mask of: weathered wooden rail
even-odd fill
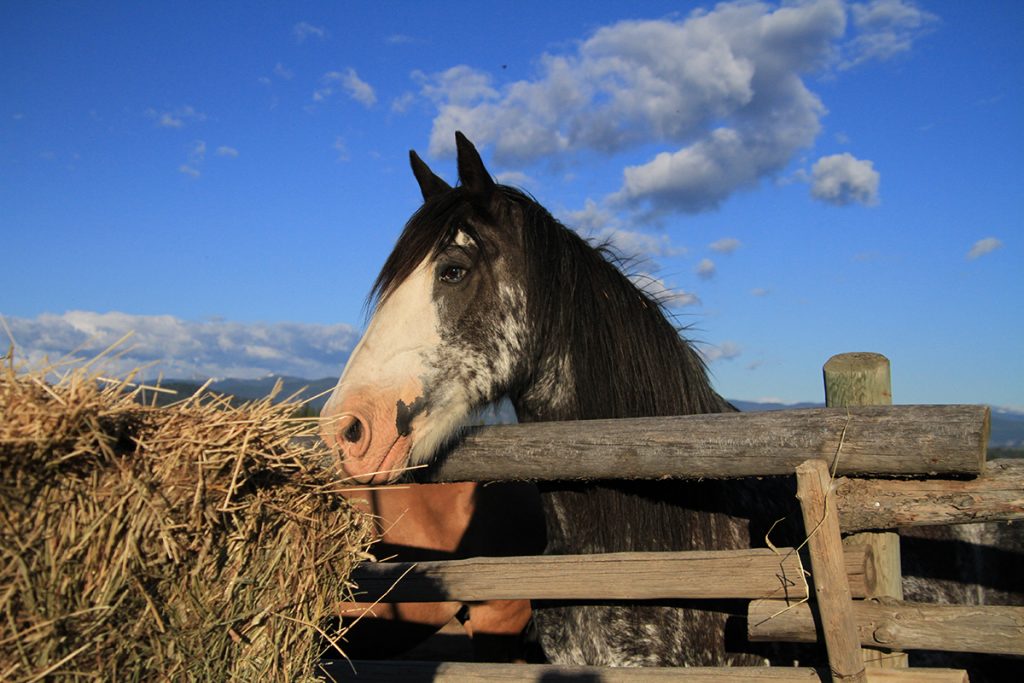
[[[829,670],[806,667],[769,668],[765,667],[724,668],[708,667],[671,668],[666,667],[624,668],[522,664],[492,664],[449,662],[361,661],[357,662],[334,662],[326,668],[332,680],[372,681],[376,683],[490,683],[505,681],[521,683],[545,683],[562,682],[585,683],[645,683],[649,681],[683,683],[824,683],[832,680]],[[965,671],[952,669],[875,669],[867,673],[866,683],[968,683]]]
[[[476,429],[435,465],[415,475],[420,482],[537,480],[541,481],[684,478],[730,478],[793,474],[795,467],[808,458],[820,458],[836,465],[836,474],[890,476],[978,474],[983,470],[990,420],[988,407],[974,405],[874,406],[746,413],[729,413],[648,418],[501,425]]]
[[[884,598],[852,601],[860,643],[864,646],[904,650],[916,649],[997,654],[1024,653],[1024,611],[1018,607],[944,605],[928,603],[913,603]],[[757,600],[751,603],[748,614],[750,626],[748,632],[753,641],[816,642],[818,637],[815,621],[816,607],[810,603],[788,606],[776,600]]]
[[[826,392],[831,408],[809,410],[499,426],[473,432],[435,466],[417,474],[420,481],[479,481],[655,478],[725,478],[797,474],[797,488],[809,537],[814,603],[801,603],[809,596],[804,567],[793,549],[471,559],[445,562],[366,564],[353,574],[365,599],[393,602],[538,598],[577,599],[750,598],[748,621],[751,640],[824,641],[831,671],[804,668],[743,670],[743,680],[964,681],[967,675],[960,670],[872,668],[907,664],[895,649],[918,649],[1024,654],[1024,607],[925,606],[901,601],[898,535],[889,532],[855,533],[840,541],[840,532],[891,529],[902,526],[1024,519],[1024,462],[985,463],[990,414],[984,406],[861,406],[856,403],[888,401],[888,360],[870,353],[834,357],[826,366]],[[705,681],[736,680],[738,671],[711,668],[615,670],[590,667],[356,662],[359,680],[546,680],[565,676],[604,681],[664,680]],[[353,670],[348,664],[332,668],[331,674],[348,679]]]
[[[360,600],[373,601],[386,597],[387,602],[439,602],[457,595],[460,600],[475,601],[509,599],[636,599],[781,599],[800,600],[809,596],[799,556],[793,548],[716,551],[607,553],[599,555],[527,556],[512,558],[481,557],[462,560],[412,563],[394,562],[361,565],[354,575],[360,587]],[[862,598],[874,593],[874,578],[870,571],[870,548],[849,546],[843,554],[843,567],[854,595]]]

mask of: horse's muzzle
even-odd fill
[[[321,437],[327,446],[339,456],[344,473],[359,483],[386,483],[397,478],[407,463],[411,444],[410,407],[417,404],[411,397],[406,403],[400,396],[419,396],[418,386],[409,386],[406,391],[382,391],[378,389],[342,390],[331,397],[323,411],[321,419]]]
[[[358,459],[362,458],[365,454],[370,441],[371,435],[368,424],[366,425],[355,415],[347,414],[339,417],[334,424],[326,427],[331,438],[324,437],[325,442],[333,448],[343,450],[346,456]]]

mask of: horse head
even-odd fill
[[[506,394],[520,368],[524,342],[523,317],[524,293],[515,283],[522,264],[519,233],[505,228],[507,209],[500,200],[504,188],[493,181],[473,144],[457,132],[459,184],[453,188],[436,175],[414,152],[410,152],[411,164],[425,204],[410,218],[375,283],[370,296],[375,305],[366,332],[354,350],[322,414],[322,438],[341,458],[345,472],[357,481],[375,483],[397,480],[406,468],[427,462],[467,421],[475,411]]]

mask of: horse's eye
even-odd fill
[[[444,267],[441,271],[439,278],[442,281],[451,284],[456,284],[462,281],[468,271],[462,267],[453,265]]]

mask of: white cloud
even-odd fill
[[[390,45],[398,45],[413,44],[419,41],[409,35],[401,34],[390,34],[385,40],[386,43]]]
[[[183,128],[187,122],[204,122],[207,118],[206,114],[197,110],[192,105],[184,105],[173,110],[161,111],[152,108],[146,109],[146,115],[155,120],[158,126],[170,128]]]
[[[530,176],[523,172],[519,171],[506,171],[495,174],[495,180],[501,184],[519,188],[525,188],[532,185],[535,181]]]
[[[601,28],[567,54],[542,56],[539,77],[495,87],[489,75],[464,65],[423,79],[423,94],[438,104],[429,147],[434,155],[453,152],[452,131],[459,128],[478,143],[493,145],[494,160],[503,165],[527,164],[547,156],[589,150],[611,153],[655,141],[676,148],[626,170],[618,199],[629,204],[649,204],[657,211],[698,211],[713,208],[731,193],[783,168],[798,150],[810,146],[819,132],[824,106],[801,80],[802,74],[824,67],[845,28],[845,10],[837,0],[820,1],[774,9],[766,5],[740,2],[718,4],[712,11],[697,11],[680,21],[627,21]]]
[[[287,80],[291,80],[294,75],[293,71],[284,66],[282,63],[278,62],[273,69],[272,73],[276,76],[282,79]]]
[[[731,254],[742,246],[742,244],[737,238],[722,238],[710,244],[709,247],[712,251],[725,254]]]
[[[187,154],[187,162],[182,164],[178,167],[179,172],[194,178],[200,177],[201,173],[200,167],[205,160],[206,152],[206,143],[202,140],[197,140],[192,143]]]
[[[189,159],[192,163],[197,164],[201,163],[205,159],[206,151],[206,143],[202,140],[197,140],[192,143],[189,153]]]
[[[770,293],[769,289],[761,287],[757,287],[751,290],[751,295],[758,297],[766,296]]]
[[[695,272],[699,278],[707,280],[713,278],[716,273],[716,265],[712,260],[705,258],[699,262]]]
[[[612,212],[591,199],[587,199],[582,210],[561,212],[558,217],[565,224],[594,243],[607,246],[617,255],[629,261],[646,261],[650,259],[683,255],[687,253],[687,249],[673,245],[669,236],[663,233],[654,234],[624,228],[621,220]]]
[[[885,61],[910,50],[914,42],[937,22],[937,16],[917,7],[915,3],[902,0],[874,0],[866,3],[854,3],[849,7],[853,26],[857,34],[844,48],[845,56],[840,65],[840,69],[847,69],[872,60]]]
[[[337,155],[336,160],[340,162],[350,161],[350,156],[346,141],[341,136],[337,136],[332,146]]]
[[[306,21],[302,21],[294,25],[292,29],[292,35],[300,44],[308,38],[312,37],[322,41],[327,37],[328,33],[326,29],[312,24]]]
[[[367,107],[373,106],[377,100],[374,88],[360,78],[354,68],[350,67],[343,72],[330,71],[321,78],[322,87],[315,91],[313,97],[314,101],[319,102],[323,101],[332,95],[338,85],[351,98]]]
[[[814,198],[836,205],[847,205],[855,202],[870,206],[878,203],[878,189],[880,176],[873,166],[873,162],[866,160],[859,160],[847,153],[821,157],[813,166],[811,173],[811,193]]]
[[[443,110],[451,106],[468,108],[481,101],[498,99],[500,94],[493,86],[490,75],[464,65],[458,65],[440,73],[429,76],[420,71],[413,72],[412,78],[420,84],[422,94],[437,104]],[[442,140],[435,141],[432,136],[431,143],[431,152],[436,153],[440,144],[445,150],[454,149],[454,145]],[[437,125],[435,120],[435,130]]]
[[[123,373],[148,364],[155,364],[144,371],[144,377],[151,378],[161,373],[168,378],[204,379],[211,377],[257,378],[273,373],[313,379],[338,375],[345,361],[358,339],[358,331],[348,324],[322,325],[294,323],[248,324],[220,320],[206,321],[187,321],[169,315],[145,316],[113,312],[70,311],[60,315],[44,314],[34,318],[6,318],[20,357],[38,365],[46,357],[53,362],[72,352],[80,358],[92,358],[131,331],[135,334],[102,367],[110,373]]]
[[[406,92],[401,95],[393,99],[391,105],[391,111],[395,113],[405,113],[416,100],[416,95],[411,92]]]
[[[605,229],[590,235],[596,242],[608,244],[619,254],[628,259],[650,259],[683,255],[688,251],[684,248],[673,245],[668,235],[664,234],[654,234],[618,228],[619,229]]]
[[[561,163],[590,153],[615,154],[631,148],[652,146],[660,152],[624,169],[620,188],[608,198],[651,219],[668,212],[696,212],[714,209],[734,192],[753,187],[764,178],[778,175],[819,137],[826,108],[804,81],[809,76],[906,51],[934,17],[910,3],[891,0],[849,6],[840,0],[811,0],[793,3],[723,2],[677,20],[624,21],[599,28],[572,48],[539,56],[534,78],[503,82],[485,71],[463,64],[435,74],[413,73],[422,95],[437,107],[428,150],[433,156],[454,154],[453,130],[461,130],[478,144],[489,146],[496,164],[514,168],[542,161]]]
[[[731,341],[725,341],[718,345],[706,346],[697,347],[699,352],[707,363],[712,363],[721,360],[733,360],[742,354],[742,347]]]
[[[669,286],[663,280],[644,273],[630,275],[630,280],[652,298],[668,309],[676,309],[692,305],[700,305],[700,300],[695,294]]]
[[[226,145],[222,145],[217,148],[216,153],[219,156],[231,157],[232,158],[238,157],[239,153],[237,149]]]
[[[349,68],[345,73],[342,84],[348,95],[353,99],[368,107],[374,105],[377,100],[374,89],[367,83],[360,79],[354,68]]]
[[[1002,247],[1003,245],[1002,241],[994,237],[988,237],[978,241],[974,244],[966,255],[967,260],[974,260],[982,256]]]
[[[566,225],[585,235],[593,235],[602,231],[619,229],[621,224],[616,215],[593,200],[588,198],[585,202],[583,210],[561,212],[558,217]]]
[[[160,115],[157,124],[163,127],[179,128],[184,126],[184,122],[179,118],[174,117],[171,113],[165,112]]]

